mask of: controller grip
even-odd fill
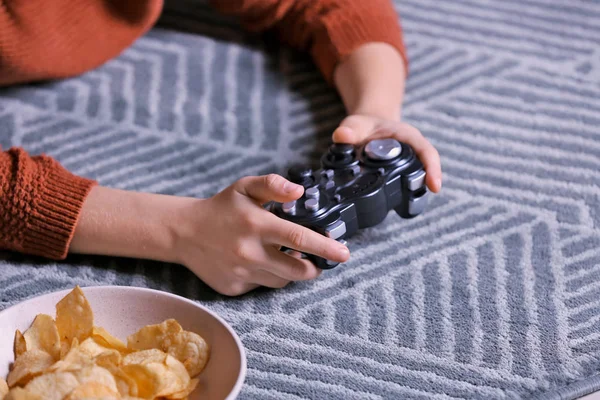
[[[320,257],[310,254],[305,253],[301,253],[303,258],[307,259],[313,263],[317,268],[325,270],[326,269],[332,269],[339,265],[339,263],[330,261]],[[284,252],[291,251],[295,251],[286,247],[282,247],[280,251]]]
[[[330,261],[320,257],[309,254],[306,254],[307,258],[318,268],[323,270],[336,268],[335,267],[340,264],[339,263]]]

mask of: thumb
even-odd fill
[[[239,180],[234,185],[234,190],[241,194],[263,203],[271,201],[282,202],[287,202],[298,199],[302,196],[304,190],[303,186],[293,183],[281,176],[276,174],[267,175],[252,177],[246,177]]]
[[[333,143],[359,144],[363,142],[372,135],[373,132],[376,127],[375,122],[372,118],[366,118],[359,116],[350,116],[343,120],[339,127],[334,132],[332,137]]]

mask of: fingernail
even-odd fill
[[[442,180],[439,178],[438,177],[435,181],[435,184],[437,188],[437,190],[441,190],[442,184]]]
[[[283,188],[285,193],[290,193],[296,190],[302,186],[289,181],[286,181]]]
[[[346,246],[340,245],[339,248],[339,252],[342,257],[346,257],[350,254],[349,250]]]

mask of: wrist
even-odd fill
[[[177,235],[176,228],[181,219],[179,211],[190,199],[152,194],[123,191],[98,186],[91,191],[83,207],[80,219],[76,227],[74,236],[70,246],[70,252],[75,253],[149,259],[168,262],[176,262],[175,244]]]
[[[401,104],[397,104],[379,103],[372,99],[368,98],[360,101],[362,102],[354,108],[348,110],[348,115],[358,115],[399,122],[401,119],[401,114],[402,108]]]
[[[358,48],[336,68],[334,76],[335,83],[349,115],[358,114],[393,120],[399,120],[401,116],[401,107],[403,102],[405,83],[405,67],[403,59],[396,49],[384,43],[369,43]]]

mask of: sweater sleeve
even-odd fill
[[[109,0],[0,0],[0,85],[6,85],[74,76],[94,68],[115,57],[144,33],[154,24],[162,9],[162,0],[139,0],[131,1]]]
[[[213,6],[221,12],[239,17],[248,30],[256,32],[271,30],[276,31],[284,43],[301,50],[309,51],[326,80],[331,83],[333,79],[333,73],[337,64],[358,47],[369,42],[383,42],[392,46],[401,54],[408,72],[408,64],[399,17],[390,0],[210,0]]]
[[[67,171],[53,159],[45,155],[32,157],[21,148],[13,148],[3,152],[0,148],[0,249],[9,250],[56,259],[65,258],[85,199],[96,182],[75,176]]]

